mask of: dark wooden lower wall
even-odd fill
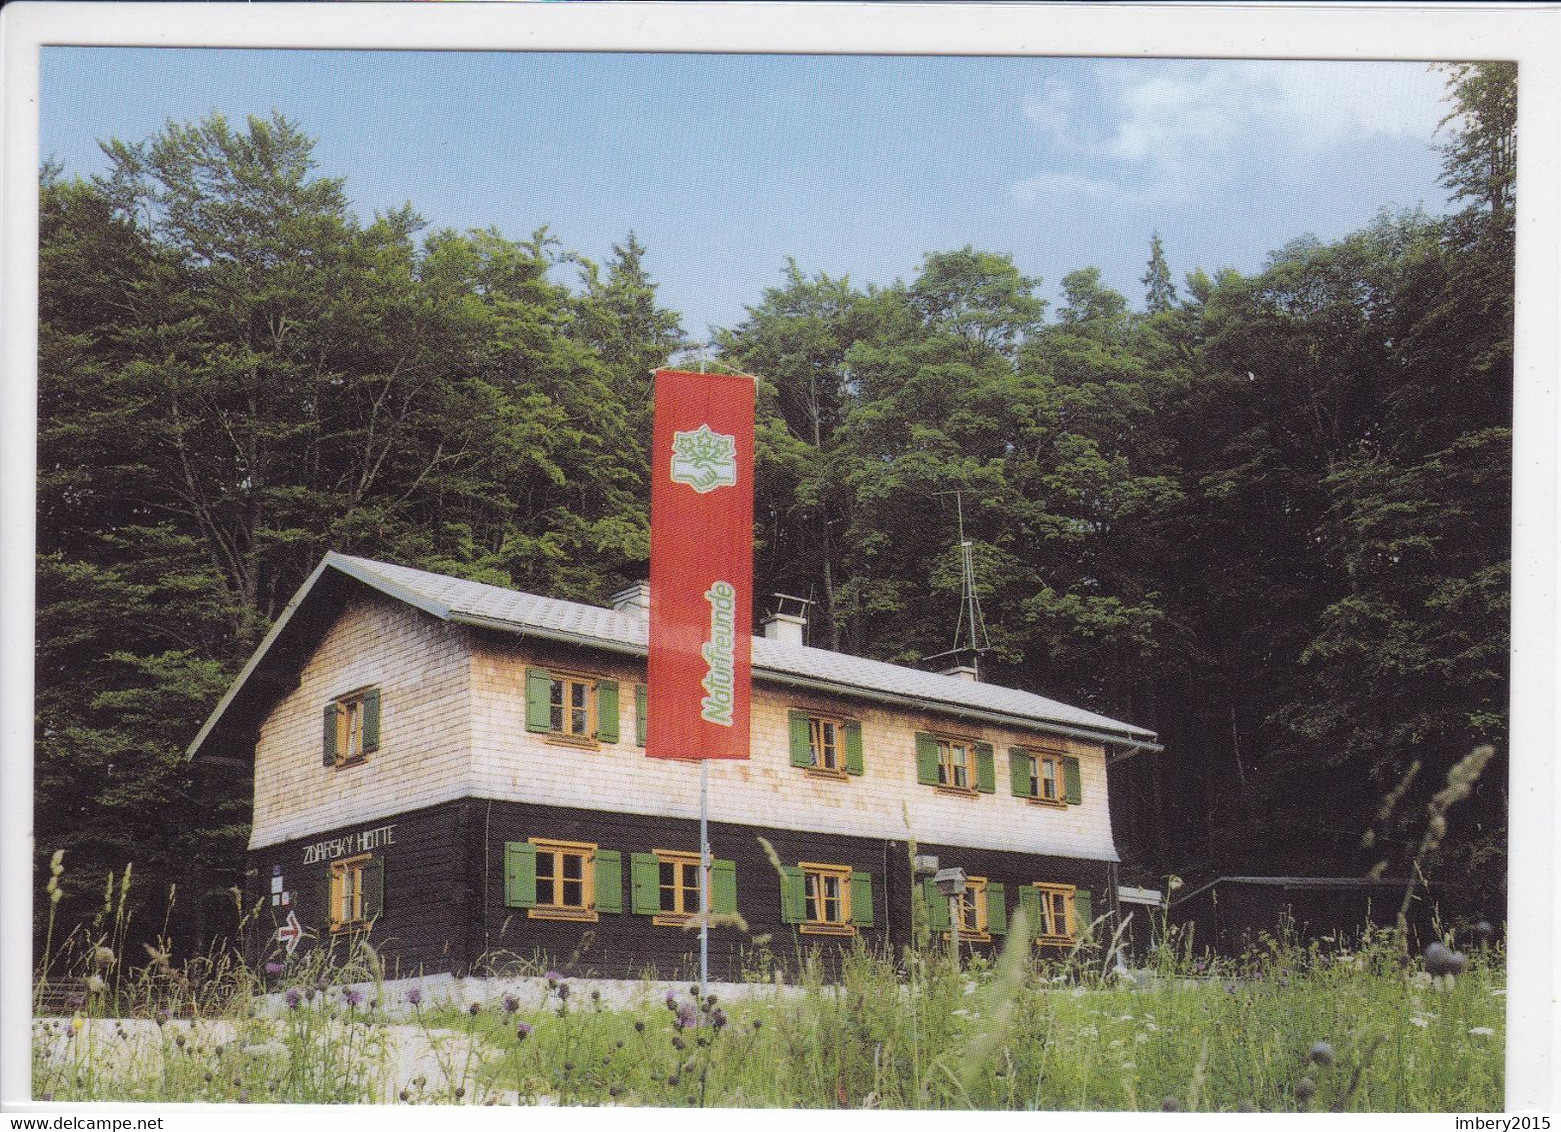
[[[305,847],[332,838],[393,825],[393,842],[374,851],[385,858],[384,908],[371,936],[391,975],[443,971],[483,973],[517,967],[556,969],[571,976],[688,978],[698,973],[698,934],[630,912],[629,854],[657,849],[698,851],[698,821],[470,799],[352,826],[250,853],[250,900],[264,899],[260,931],[273,932],[288,910],[268,903],[272,867],[280,862],[301,923],[318,934],[324,927],[329,861],[303,866]],[[912,867],[907,842],[710,823],[712,853],[736,863],[738,906],[747,928],[717,927],[710,932],[711,977],[726,980],[792,969],[815,948],[831,971],[846,939],[805,934],[781,921],[780,879],[758,840],[763,836],[786,866],[805,861],[847,865],[873,877],[874,926],[858,932],[868,946],[896,956],[912,938]],[[597,923],[540,920],[504,904],[504,844],[535,837],[592,843],[624,854],[624,913],[600,913]],[[1018,889],[1037,880],[1092,889],[1096,915],[1111,911],[1109,862],[922,843],[916,852],[1005,885],[1009,914],[1018,903]],[[991,944],[969,943],[970,951],[989,951],[1002,944],[1001,936]]]

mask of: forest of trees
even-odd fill
[[[1491,64],[1450,67],[1442,149],[1449,214],[1393,213],[1340,240],[1286,242],[1257,273],[1190,271],[1177,284],[1157,235],[1150,240],[1141,314],[1088,267],[1062,277],[1055,307],[1001,250],[936,250],[907,283],[865,288],[791,264],[738,325],[719,332],[711,364],[760,377],[755,591],[813,595],[811,644],[908,664],[949,648],[961,583],[950,491],[960,490],[991,644],[983,675],[1158,730],[1166,750],[1112,768],[1113,816],[1126,880],[1260,873],[1361,875],[1383,860],[1400,876],[1448,767],[1480,742],[1499,751],[1427,869],[1450,912],[1504,914],[1514,262],[1515,68]],[[360,223],[339,180],[314,174],[308,134],[274,113],[238,128],[217,116],[105,147],[113,172],[87,180],[42,173],[36,697],[36,849],[40,887],[52,852],[65,850],[64,923],[100,904],[105,874],[133,863],[143,922],[160,927],[170,884],[179,886],[173,929],[192,906],[230,919],[246,831],[248,782],[197,773],[183,750],[291,594],[329,548],[595,604],[647,572],[650,372],[689,347],[678,314],[661,307],[632,233],[600,265],[565,250],[544,226],[522,241],[491,230],[426,232],[411,207]],[[1377,809],[1417,762],[1421,768],[1384,824]]]

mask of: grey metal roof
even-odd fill
[[[863,694],[876,699],[954,709],[963,713],[1003,717],[1019,722],[1040,723],[1110,743],[1153,748],[1156,733],[1032,693],[805,646],[792,646],[757,636],[753,638],[753,667],[756,678],[832,691]],[[322,565],[334,567],[381,591],[448,620],[643,655],[647,649],[648,623],[643,617],[579,603],[554,599],[382,562],[331,553]]]

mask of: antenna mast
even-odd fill
[[[935,493],[939,496],[954,495],[956,502],[957,526],[961,559],[962,592],[952,648],[946,652],[927,657],[928,660],[968,652],[979,677],[979,657],[991,647],[976,591],[972,540],[966,539],[963,527],[962,489]],[[961,636],[968,636],[968,643],[961,645]]]

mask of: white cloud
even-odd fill
[[[1342,143],[1375,138],[1412,138],[1431,142],[1442,112],[1443,77],[1418,63],[1226,60],[1146,61],[1113,60],[1095,64],[1088,77],[1095,89],[1090,95],[1053,77],[1022,108],[1048,149],[1047,169],[1012,186],[1014,199],[1030,203],[1046,192],[1133,203],[1186,201],[1260,151],[1277,152],[1294,161],[1309,161]]]

